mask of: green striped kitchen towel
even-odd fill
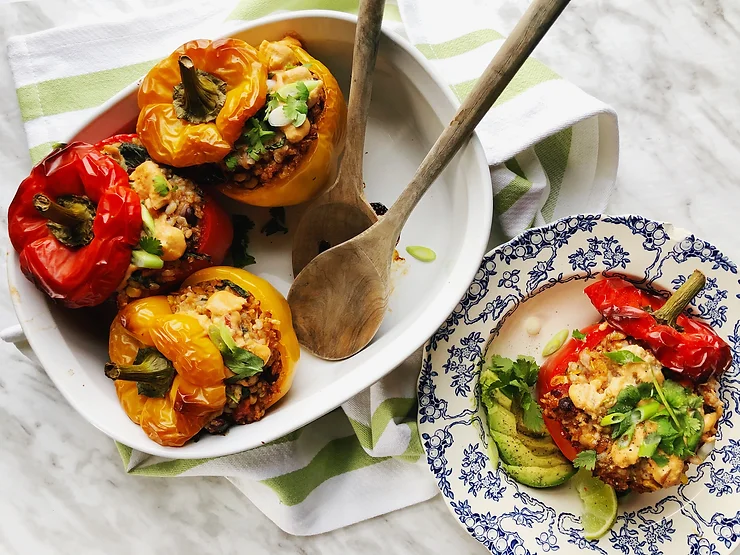
[[[437,492],[425,465],[416,427],[414,386],[420,357],[413,357],[403,366],[335,411],[280,440],[248,452],[212,460],[164,460],[118,445],[127,473],[145,476],[225,476],[284,531],[302,535],[321,533],[428,499]],[[225,0],[214,2],[178,2],[177,10],[165,9],[138,16],[120,15],[119,2],[108,1],[114,22],[54,29],[9,40],[8,54],[34,163],[50,151],[50,145],[106,100],[187,39],[222,35],[250,20],[281,10],[332,9],[355,13],[359,0]],[[505,234],[511,236],[531,225],[579,211],[603,211],[613,184],[617,163],[617,127],[614,112],[536,61],[530,59],[477,129],[491,166],[497,216]],[[465,96],[502,41],[494,2],[487,0],[454,0],[422,0],[388,0],[385,21],[386,29],[406,36],[429,59],[460,99]]]

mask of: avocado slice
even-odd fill
[[[554,453],[544,456],[535,455],[528,447],[517,438],[502,434],[498,432],[492,431],[491,434],[499,449],[501,459],[506,463],[512,465],[548,468],[570,463],[559,453]]]
[[[522,434],[534,437],[538,437],[540,438],[549,436],[543,422],[537,429],[529,428],[524,422],[522,414],[522,410],[518,403],[511,409],[516,419],[517,430]]]
[[[519,466],[503,464],[503,468],[513,479],[522,484],[536,488],[546,488],[561,485],[576,473],[576,469],[570,464],[563,464],[547,468],[528,466]]]
[[[494,390],[492,397],[492,401],[499,404],[507,410],[510,411],[512,410],[512,400],[504,394],[499,390]]]
[[[510,436],[516,436],[517,432],[516,419],[514,414],[501,405],[495,402],[489,402],[487,406],[488,425],[491,432],[495,431]]]

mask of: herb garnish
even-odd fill
[[[157,194],[163,197],[167,195],[170,191],[167,179],[162,175],[156,175],[153,180],[153,188]]]
[[[585,450],[578,453],[572,462],[575,468],[584,468],[588,470],[592,470],[595,468],[596,460],[596,451],[592,450]]]
[[[248,143],[247,153],[253,160],[258,161],[261,155],[266,149],[262,139],[271,138],[275,136],[275,132],[271,130],[267,124],[252,116],[247,122],[242,136]]]
[[[628,350],[620,350],[618,351],[606,352],[605,355],[614,362],[620,365],[631,363],[644,363],[645,361],[641,358]]]
[[[535,385],[539,372],[539,367],[532,357],[520,355],[515,361],[498,355],[493,355],[488,370],[495,375],[494,379],[485,384],[487,395],[492,395],[492,390],[497,389],[509,398],[518,403],[522,410],[522,421],[527,428],[534,431],[544,431],[544,422],[540,406],[533,398],[531,388]]]
[[[229,171],[233,171],[239,166],[238,158],[235,153],[231,153],[224,158],[224,163]]]
[[[264,361],[259,357],[247,350],[237,346],[228,327],[224,325],[211,325],[208,330],[209,337],[222,354],[224,365],[232,371],[235,375],[225,380],[225,383],[234,383],[257,374],[264,370]]]
[[[163,254],[163,250],[162,245],[160,241],[154,237],[148,235],[141,238],[138,246],[142,250],[148,253],[153,255],[160,256]]]
[[[620,448],[626,447],[632,440],[637,424],[649,421],[655,423],[655,431],[648,434],[639,449],[639,456],[651,458],[660,466],[668,463],[667,455],[675,455],[683,460],[694,454],[704,430],[703,414],[700,410],[703,404],[703,399],[672,380],[667,379],[661,384],[653,373],[653,383],[643,383],[638,386],[627,386],[620,392],[614,405],[609,410],[601,422],[601,426],[612,426],[612,438],[619,438],[617,443]]]
[[[572,337],[577,340],[582,342],[585,338],[587,336],[580,331],[581,330],[575,329],[572,332]]]

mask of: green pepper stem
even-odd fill
[[[681,314],[691,301],[703,288],[706,282],[704,274],[696,269],[692,274],[680,288],[671,295],[671,296],[659,310],[655,311],[653,315],[658,322],[675,328],[677,317]]]
[[[104,372],[107,377],[114,380],[118,380],[133,381],[147,383],[155,383],[167,380],[171,377],[173,370],[168,360],[158,353],[154,352],[144,358],[140,364],[126,365],[120,365],[110,362],[105,364]]]
[[[216,77],[197,69],[189,56],[180,56],[178,61],[181,79],[181,87],[175,87],[174,103],[178,117],[193,123],[205,123],[215,120],[225,102],[225,83]]]
[[[91,219],[90,213],[86,206],[77,203],[71,204],[67,207],[62,206],[44,194],[38,193],[33,198],[33,205],[35,209],[50,221],[66,227],[75,227]]]

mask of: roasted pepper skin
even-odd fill
[[[612,277],[591,284],[583,290],[594,306],[610,325],[628,335],[647,344],[660,363],[687,379],[700,383],[705,381],[711,376],[725,371],[730,365],[732,358],[730,347],[706,324],[691,318],[682,312],[676,319],[677,328],[657,322],[652,313],[660,309],[666,303],[665,299],[639,289],[632,284],[620,278]],[[649,307],[651,311],[647,311],[644,307]]]
[[[101,153],[92,145],[80,142],[75,142],[54,151],[36,166],[21,184],[8,210],[9,232],[10,239],[19,256],[21,269],[25,276],[51,298],[70,308],[94,306],[110,298],[122,280],[130,263],[132,249],[138,244],[142,225],[139,196],[129,187],[127,174],[117,163]],[[89,244],[79,247],[67,247],[50,233],[46,219],[34,208],[33,200],[36,194],[43,194],[54,200],[61,196],[72,195],[88,198],[97,208],[93,224],[93,238]]]
[[[162,398],[151,398],[138,394],[136,382],[116,380],[115,387],[122,407],[131,420],[138,424],[149,438],[163,446],[180,447],[194,436],[214,417],[221,413],[226,402],[224,379],[229,372],[224,365],[220,353],[197,320],[190,315],[173,314],[166,296],[157,296],[137,300],[129,304],[118,314],[110,328],[109,347],[109,356],[112,362],[122,365],[132,364],[140,348],[153,347],[171,361],[177,373],[168,394]]]
[[[267,70],[259,60],[256,49],[243,41],[229,38],[215,41],[205,40],[195,40],[184,44],[150,70],[141,83],[138,95],[138,105],[141,110],[137,123],[137,133],[153,160],[176,167],[183,167],[219,161],[230,152],[233,144],[240,135],[246,120],[253,115],[264,105],[267,89]],[[178,118],[173,104],[173,88],[182,82],[178,62],[181,56],[187,56],[191,58],[196,68],[216,76],[227,83],[225,103],[214,122],[195,124]]]
[[[295,205],[305,202],[317,196],[329,187],[336,175],[338,160],[343,150],[345,141],[347,110],[345,100],[337,81],[326,66],[307,53],[295,39],[288,38],[280,41],[291,48],[300,62],[305,65],[310,63],[310,72],[323,81],[325,98],[323,110],[315,124],[318,137],[311,142],[310,150],[303,155],[297,168],[285,177],[277,177],[261,186],[251,190],[229,183],[219,186],[221,192],[233,199],[248,205],[271,207]],[[260,46],[260,55],[264,64],[268,63],[264,53],[266,41]]]
[[[280,332],[280,349],[282,364],[282,370],[278,378],[276,392],[265,404],[265,408],[274,404],[287,393],[292,384],[295,368],[300,356],[300,347],[292,323],[292,317],[288,303],[281,293],[265,280],[239,268],[221,266],[207,268],[194,273],[183,283],[183,287],[214,280],[227,280],[247,291],[259,301],[263,310],[269,311],[273,318],[280,321],[278,328]]]

